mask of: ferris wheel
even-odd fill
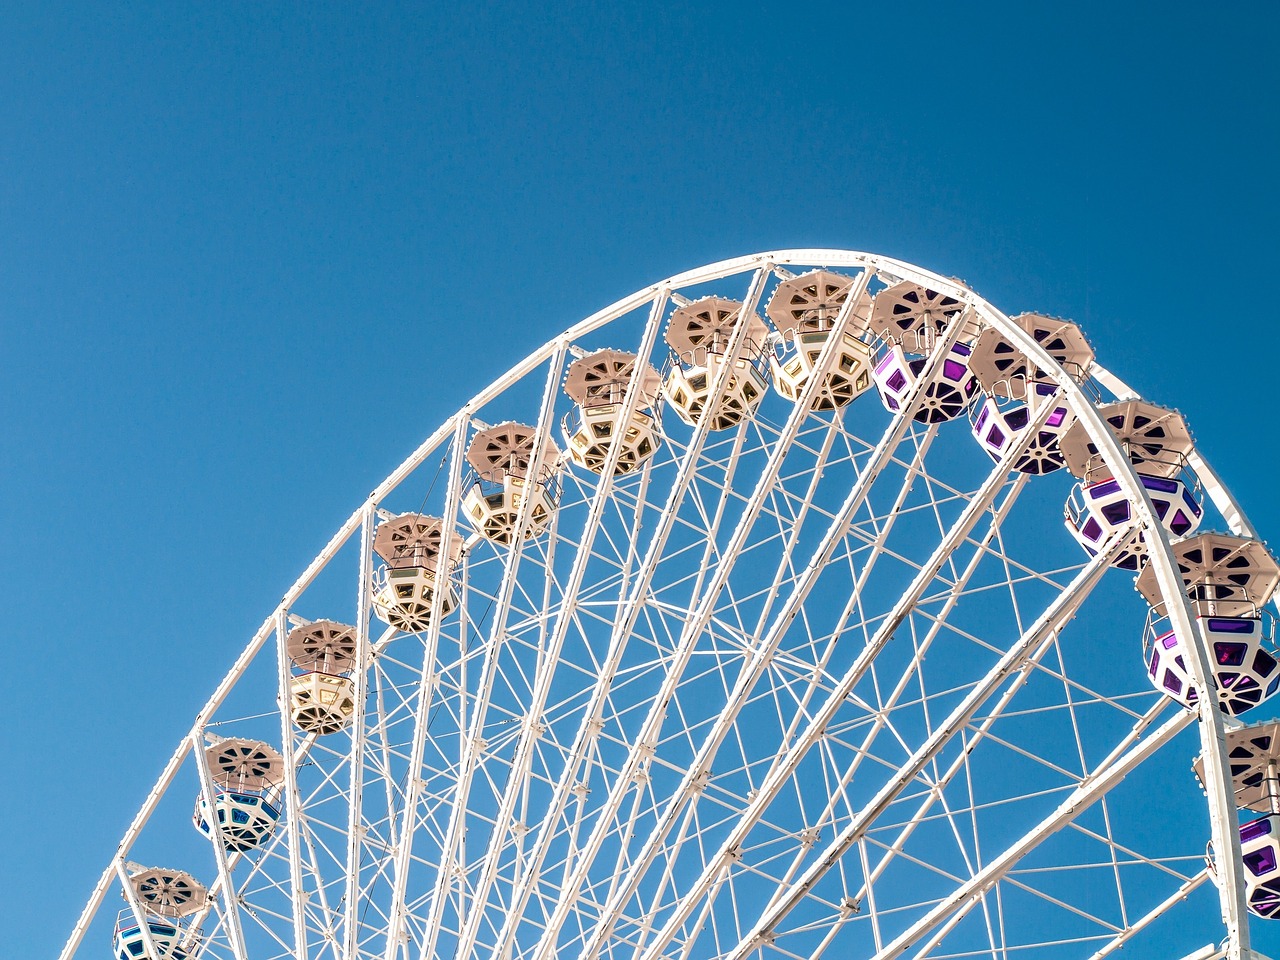
[[[1033,313],[1010,318],[959,282],[878,255],[798,249],[727,260],[655,283],[566,329],[458,409],[345,522],[254,635],[169,759],[75,925],[61,958],[113,955],[120,960],[503,960],[797,957],[1105,957],[1132,947],[1142,956],[1248,958],[1250,926],[1280,912],[1280,730],[1263,705],[1280,687],[1270,612],[1280,569],[1173,409],[1139,396],[1099,364],[1076,323]]]

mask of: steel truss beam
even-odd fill
[[[964,541],[1005,484],[1012,464],[1022,454],[1016,443],[995,466],[979,490],[939,543],[866,646],[814,714],[803,732],[770,769],[752,801],[715,855],[708,858],[706,869],[682,896],[680,903],[642,956],[649,960],[663,952],[697,905],[718,883],[723,870],[752,827],[762,818],[768,806],[791,780],[809,749],[821,739],[840,706],[845,702],[959,544]],[[945,348],[937,351],[935,358],[945,356]],[[958,322],[952,329],[953,336],[961,327]],[[928,382],[922,375],[920,383]]]
[[[1073,821],[1134,769],[1196,720],[1192,713],[1178,712],[1154,731],[1124,752],[1114,751],[1047,817],[931,910],[885,948],[877,953],[871,960],[888,960],[904,955],[911,947],[920,947],[919,956],[925,956],[983,894],[999,881],[1028,853],[1048,837]],[[939,928],[943,928],[926,943],[922,940]],[[732,956],[740,956],[743,952],[740,947]]]
[[[516,799],[519,795],[518,780],[527,775],[534,738],[535,718],[540,716],[544,708],[554,670],[549,665],[535,680],[533,699],[529,706],[511,768],[515,775],[504,794],[472,900],[475,907],[467,918],[461,939],[465,943],[474,943],[483,908],[496,877],[505,835],[509,829]],[[622,453],[622,431],[618,431],[611,444],[592,500],[585,530],[564,591],[564,613],[558,618],[547,648],[547,663],[553,666],[559,659],[559,652],[571,622],[571,598],[576,596],[591,555],[590,546],[600,526],[613,484],[614,471]],[[652,353],[669,293],[664,287],[653,299],[648,321],[632,372],[632,378],[619,414],[619,422],[628,423],[639,406],[641,391],[637,388],[648,358]],[[434,954],[440,914],[443,907],[443,887],[438,881],[419,960],[424,960]],[[447,879],[443,863],[440,876]]]
[[[712,421],[712,414],[728,389],[730,376],[745,347],[748,324],[743,320],[732,333],[724,361],[715,372],[704,407],[706,414],[698,424],[679,464],[660,519],[610,637],[609,646],[590,700],[583,712],[583,719],[538,834],[522,881],[516,885],[508,913],[493,950],[495,956],[503,956],[513,938],[522,912],[539,878],[554,831],[567,806],[599,718],[600,707],[623,650],[648,595],[649,586],[695,473]],[[768,275],[765,266],[756,270],[739,314],[744,318],[751,316],[757,308]],[[639,753],[634,749],[616,783],[626,784],[639,764]],[[461,949],[472,950],[481,910],[476,910],[476,920],[467,927]],[[798,425],[802,417],[794,412],[788,423]],[[585,859],[582,848],[577,851],[579,863]],[[612,793],[606,809],[616,802]],[[603,823],[608,816],[601,815],[596,822]],[[572,885],[576,880],[567,878],[566,885]],[[637,737],[637,746],[647,738]],[[650,322],[660,322],[660,315]]]
[[[907,279],[954,294],[1046,371],[1057,369],[1036,343],[990,305],[946,279],[890,259],[843,251],[795,250],[735,259],[684,273],[636,293],[587,318],[513,368],[480,393],[463,410],[478,410],[552,357],[555,351],[671,290],[777,264],[813,264],[879,271],[888,279]],[[61,960],[70,960],[113,881],[125,882],[119,858],[127,855],[176,776],[190,748],[274,630],[279,644],[283,644],[286,613],[367,517],[369,511],[404,480],[459,428],[460,412],[434,433],[370,495],[292,586],[272,616],[268,617],[195,720],[190,733],[165,767],[120,844],[120,852],[103,873],[63,949]],[[1085,394],[1058,371],[1060,386],[1125,489],[1146,532],[1157,577],[1179,635],[1195,638],[1189,665],[1200,688],[1209,689],[1209,668],[1194,620],[1182,599],[1182,586],[1172,562],[1166,538],[1154,522],[1150,501]],[[1235,960],[1249,960],[1248,931],[1244,921],[1243,886],[1241,882],[1236,817],[1222,764],[1224,748],[1222,722],[1214,698],[1206,697],[1201,705],[1200,727],[1205,754],[1211,826],[1223,866],[1222,905],[1230,942],[1220,954]],[[288,818],[284,839],[289,861],[290,881],[294,897],[292,922],[295,951],[299,957],[306,957],[307,919],[299,901],[304,893],[303,847],[312,843],[303,799],[294,780],[292,788],[287,781],[283,789]],[[1242,511],[1198,453],[1192,453],[1191,464],[1233,532],[1246,536],[1255,535]],[[398,831],[392,823],[386,841],[407,846],[415,824],[425,823],[414,810],[414,805],[406,806],[406,817]],[[357,937],[351,901],[362,893],[360,882],[348,879],[346,911],[346,951],[350,955]],[[421,929],[422,918],[409,915],[403,906],[392,909],[393,920],[403,928]],[[1118,396],[1128,388],[1106,371],[1097,368],[1094,375]],[[410,853],[399,853],[395,870],[396,884],[407,872],[399,867],[420,861]],[[292,750],[286,698],[281,701],[285,751]],[[229,903],[237,896],[229,877],[220,876],[218,883]],[[556,631],[562,631],[577,614],[566,607],[556,621]],[[483,912],[489,887],[475,897],[473,915]],[[532,888],[532,870],[516,882],[521,889]],[[353,803],[353,827],[363,826],[358,803]],[[364,749],[352,752],[353,767],[364,764]],[[576,598],[580,584],[572,581],[563,596]],[[353,847],[359,844],[348,832],[346,852],[349,863]],[[223,918],[231,944],[235,938],[229,931],[236,919]],[[325,888],[311,854],[321,897]],[[495,841],[506,824],[500,817],[495,826]],[[427,937],[435,937],[439,925],[427,924]],[[305,743],[302,749],[293,751],[295,764],[309,747]],[[281,684],[287,684],[287,665],[280,666]],[[641,356],[652,353],[652,336]],[[419,710],[425,709],[425,695],[416,703]],[[652,318],[646,336],[657,331]],[[389,945],[384,955],[390,959],[394,949]],[[423,799],[437,804],[440,798],[428,797]],[[521,744],[526,743],[526,732],[521,732]],[[544,825],[549,835],[555,824]],[[229,907],[228,916],[235,915],[235,907]],[[403,893],[392,898],[402,903]],[[427,670],[423,669],[424,695]],[[360,619],[367,630],[367,616]],[[325,917],[333,915],[325,906]]]
[[[841,831],[796,882],[773,901],[736,948],[727,955],[727,960],[739,960],[773,933],[778,923],[808,895],[820,880],[866,832],[911,782],[918,777],[951,739],[971,722],[985,703],[1012,675],[1029,668],[1037,651],[1048,644],[1077,611],[1132,531],[1127,528],[1082,569],[1075,580],[1007,651],[868,803]]]

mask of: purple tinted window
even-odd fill
[[[1027,408],[1024,406],[1011,410],[1006,416],[1006,422],[1012,430],[1021,430],[1027,423],[1029,418]]]
[[[1150,660],[1148,666],[1148,673],[1154,678],[1158,675],[1159,657],[1159,652],[1158,648],[1153,647],[1151,653]]]
[[[1034,389],[1036,394],[1042,396],[1049,396],[1056,392],[1057,386],[1052,383],[1036,383]]]
[[[975,431],[981,433],[983,427],[989,415],[989,407],[984,406],[979,415],[975,424]]]
[[[965,344],[957,343],[952,348],[952,352],[959,354],[966,357],[971,356],[971,348]]]
[[[987,441],[990,445],[998,448],[1005,442],[1006,438],[1001,430],[997,426],[993,425],[990,430],[987,436]]]
[[[890,410],[895,411],[899,410],[900,406],[897,400],[890,396],[886,396],[885,401]]]
[[[1176,695],[1181,694],[1183,685],[1181,680],[1170,670],[1166,669],[1163,679],[1162,684],[1165,689]]]
[[[897,391],[901,390],[906,385],[906,378],[904,374],[901,370],[897,370],[886,380],[886,385],[890,390]]]
[[[1170,649],[1176,646],[1178,642],[1176,636],[1172,631],[1160,637],[1159,641],[1166,649]]]
[[[1097,499],[1119,490],[1119,485],[1117,481],[1113,479],[1096,484],[1089,488],[1089,494],[1092,499]]]
[[[1248,651],[1248,645],[1242,642],[1232,641],[1223,641],[1212,644],[1217,664],[1223,666],[1239,666],[1243,664]]]
[[[1274,849],[1268,846],[1244,855],[1243,860],[1245,865],[1253,875],[1258,876],[1268,875],[1276,870],[1276,858]]]
[[[1253,669],[1255,673],[1264,678],[1270,675],[1276,668],[1277,664],[1274,658],[1265,651],[1259,650],[1256,654],[1253,661]]]
[[[957,383],[963,380],[967,373],[967,369],[963,363],[949,359],[945,359],[943,367],[944,375],[947,379]]]
[[[1253,678],[1245,674],[1234,675],[1234,682],[1230,683],[1224,682],[1223,686],[1233,686],[1237,692],[1251,689],[1261,686]]]
[[[1271,833],[1273,829],[1270,817],[1264,817],[1245,824],[1240,827],[1240,836],[1241,842],[1246,842]]]
[[[1046,421],[1047,426],[1055,427],[1061,425],[1065,418],[1067,412],[1065,408],[1057,408],[1051,413]]]
[[[881,373],[894,363],[895,359],[895,355],[892,353],[888,353],[877,365],[875,369],[876,373]]]
[[[1252,633],[1256,620],[1237,618],[1208,618],[1207,623],[1209,631],[1224,633]]]
[[[1196,501],[1190,490],[1184,488],[1183,493],[1183,499],[1186,504],[1193,515],[1198,516],[1201,514],[1201,506]]]
[[[1190,521],[1181,510],[1177,510],[1169,525],[1170,531],[1177,535],[1181,535],[1190,529],[1192,525]]]
[[[1040,431],[1037,436],[1041,446],[1047,449],[1056,446],[1056,437],[1052,433],[1044,431]]]
[[[1158,519],[1162,521],[1169,510],[1170,502],[1157,497],[1153,497],[1152,502]]]
[[[1102,515],[1110,524],[1116,525],[1130,518],[1130,513],[1129,502],[1126,500],[1103,506],[1101,510]]]
[[[909,362],[908,367],[913,374],[918,376],[926,364],[927,360],[923,357]]]
[[[1141,483],[1149,490],[1156,490],[1168,493],[1172,493],[1177,491],[1179,485],[1177,481],[1162,478],[1140,475]]]
[[[1099,537],[1101,533],[1101,527],[1095,518],[1090,517],[1081,530],[1082,535],[1087,539],[1091,541],[1096,541]]]

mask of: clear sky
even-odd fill
[[[1009,314],[1031,309],[1079,320],[1104,363],[1152,400],[1181,408],[1204,450],[1265,535],[1280,532],[1276,477],[1277,240],[1280,79],[1273,47],[1280,16],[1274,4],[732,4],[8,4],[0,13],[0,575],[7,621],[1,820],[10,832],[0,878],[0,938],[36,957],[54,953],[163,761],[246,639],[340,522],[413,446],[466,398],[563,327],[635,288],[704,262],[771,248],[824,246],[881,251],[963,279]],[[1280,930],[1257,925],[1257,947],[1280,956]]]

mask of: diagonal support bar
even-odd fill
[[[1046,838],[1071,823],[1141,764],[1195,721],[1195,714],[1180,711],[1121,755],[1110,755],[1047,817],[931,910],[871,960],[885,960],[900,957],[955,914],[971,906]]]

